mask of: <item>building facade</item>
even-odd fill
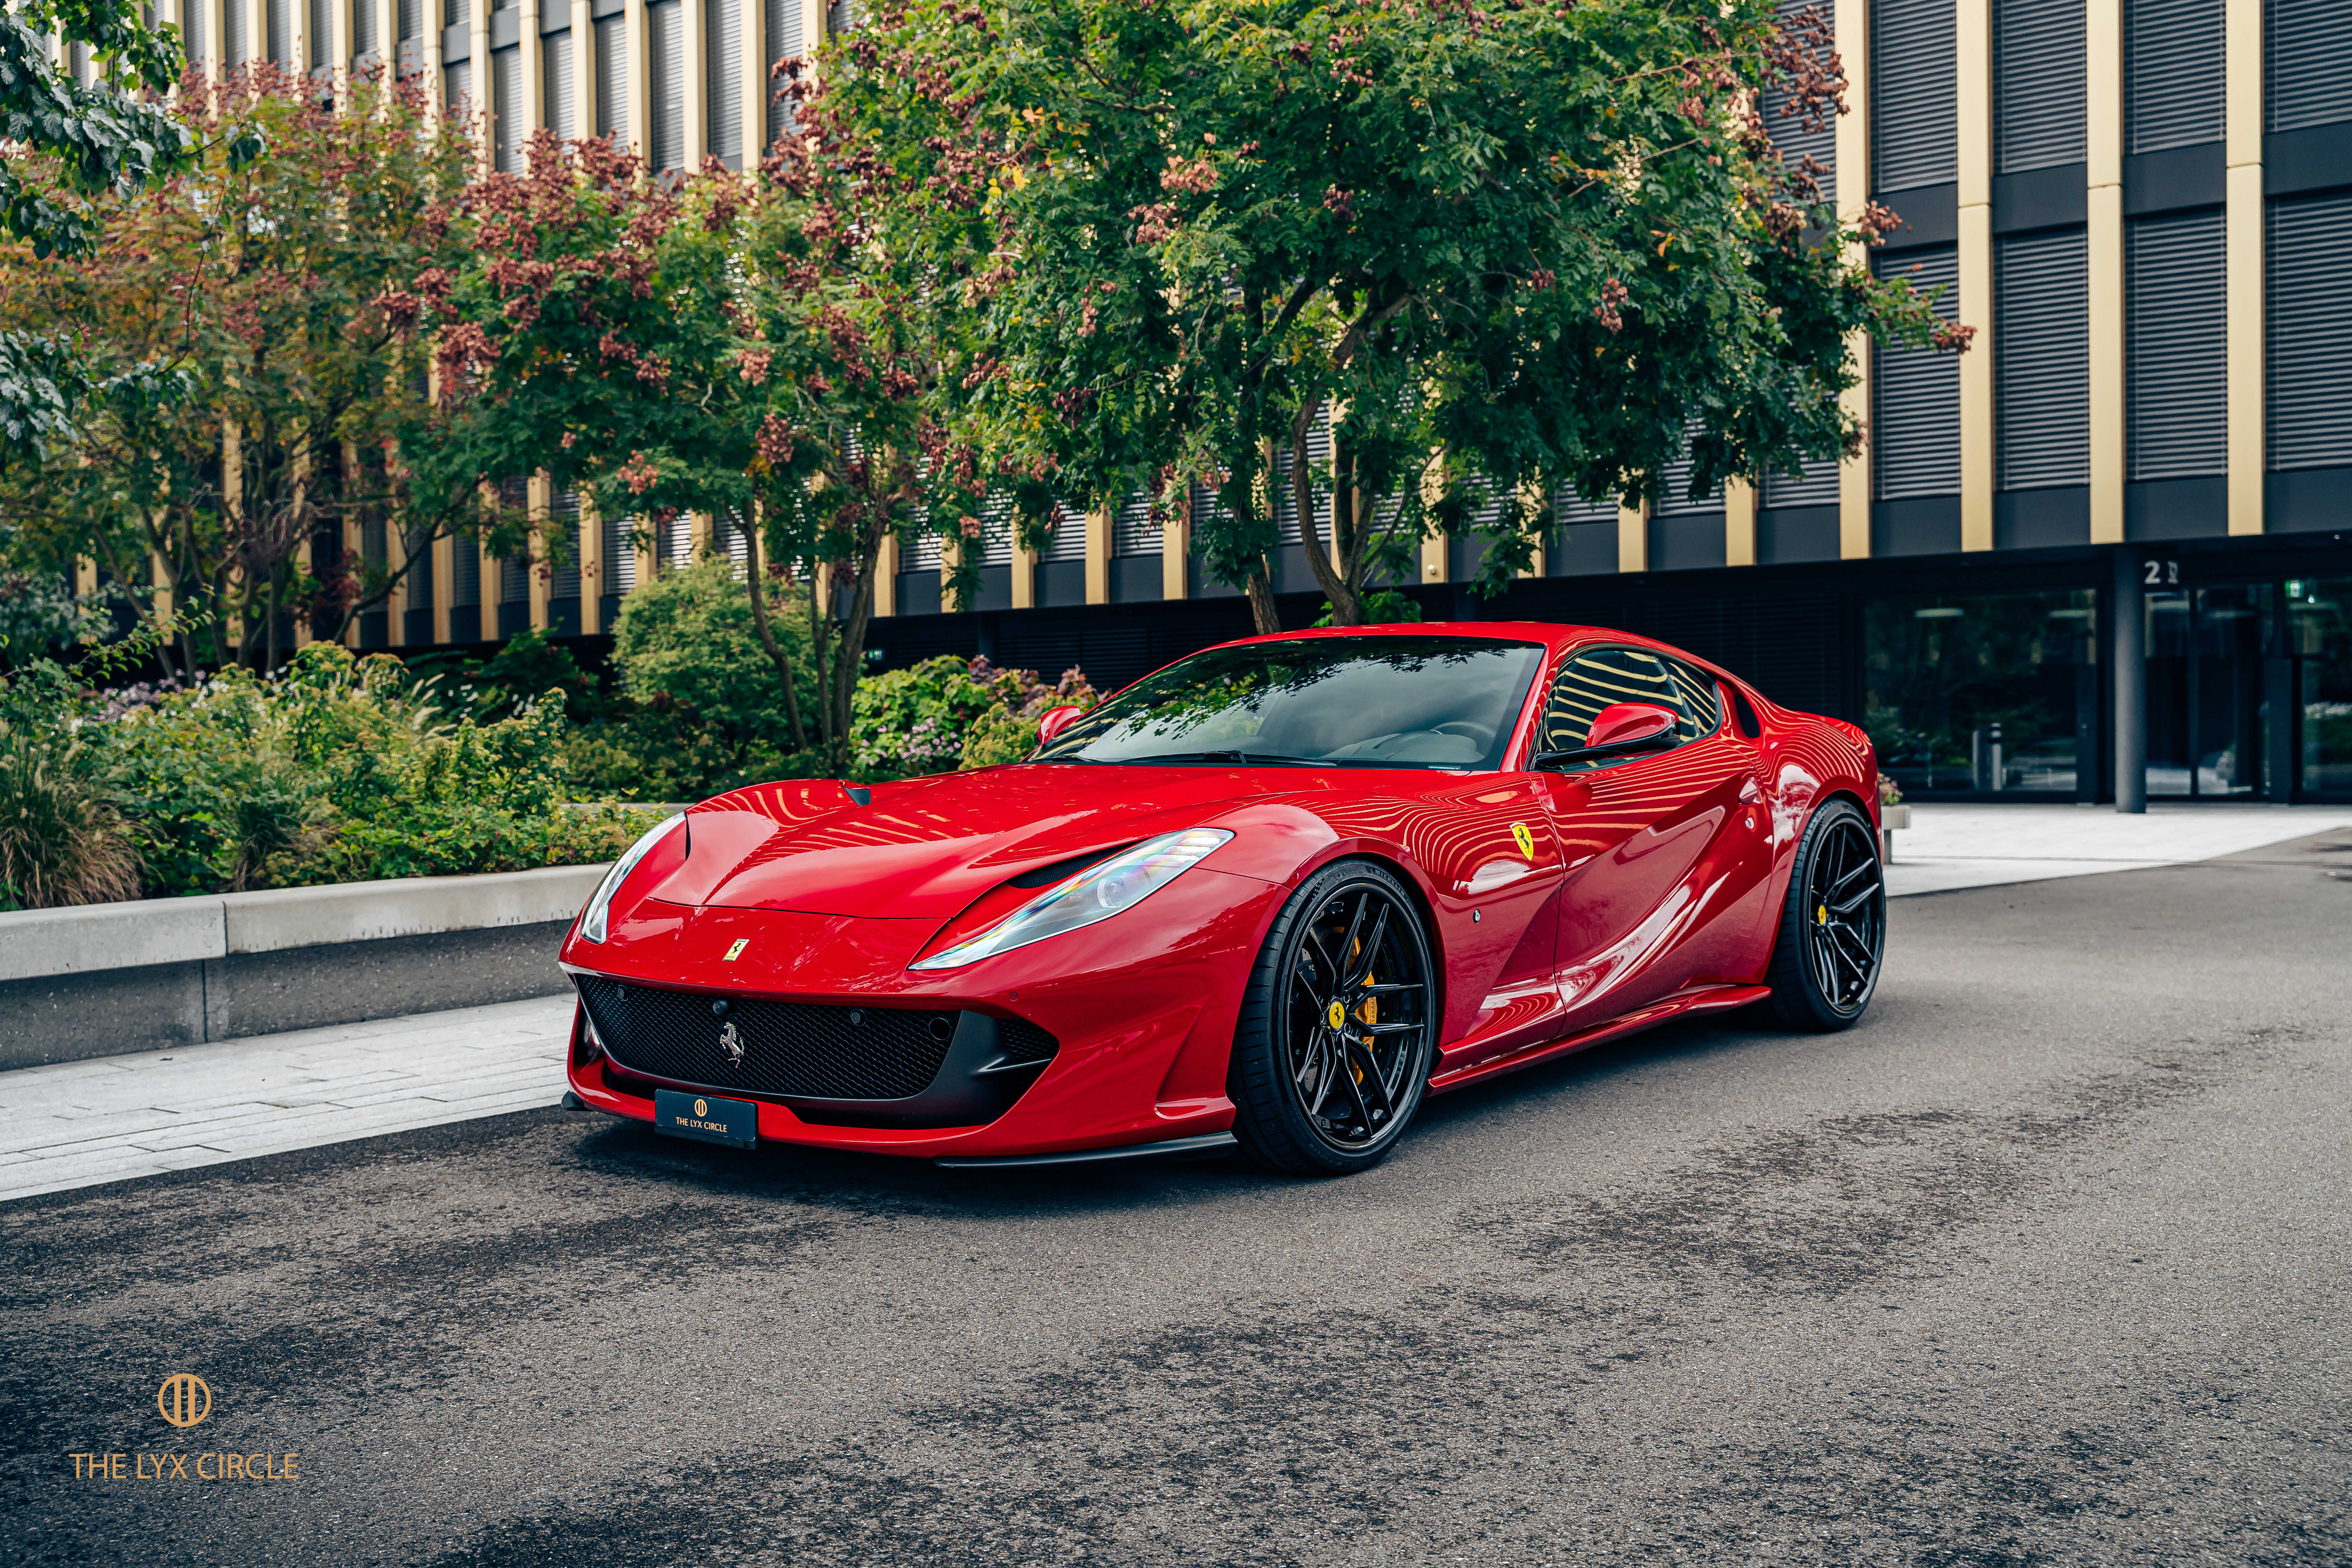
[[[1866,350],[1851,405],[1871,435],[1864,455],[1842,466],[1629,510],[1563,500],[1538,573],[1491,603],[1467,595],[1475,541],[1432,541],[1412,591],[1431,616],[1591,621],[1657,635],[1741,672],[1779,700],[1860,721],[1911,797],[2352,799],[2352,0],[1826,0],[1849,80],[1849,114],[1811,137],[1775,122],[1786,148],[1815,158],[1843,214],[1879,200],[1905,220],[1871,264],[1945,289],[1941,310],[1978,331],[1966,356]],[[160,0],[158,16],[183,23],[192,57],[216,69],[258,57],[320,75],[387,59],[494,117],[488,157],[513,168],[530,127],[623,137],[662,170],[743,163],[780,129],[768,68],[854,21],[842,0]],[[1205,578],[1178,521],[1134,505],[1065,523],[1045,552],[1019,551],[1001,528],[983,542],[979,601],[943,608],[938,557],[889,552],[872,641],[887,665],[957,651],[1055,671],[1076,663],[1104,687],[1250,626],[1239,596]],[[530,626],[595,637],[638,580],[709,549],[741,551],[725,520],[686,519],[646,552],[535,482],[528,497],[554,529],[578,529],[577,565],[552,577],[446,545],[357,637],[369,647],[489,641]],[[1321,610],[1291,518],[1277,574],[1286,624],[1307,624]]]

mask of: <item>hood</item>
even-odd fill
[[[856,804],[838,781],[794,781],[737,790],[689,811],[688,858],[648,895],[677,904],[788,910],[827,915],[944,920],[1008,878],[1212,821],[1234,807],[1328,788],[1318,778],[1239,768],[1017,765],[874,786],[870,805]]]

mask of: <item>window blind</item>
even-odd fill
[[[434,605],[435,582],[433,548],[428,544],[413,556],[404,580],[407,590],[407,606],[411,609],[431,609]]]
[[[572,65],[571,31],[567,30],[543,36],[541,41],[541,124],[555,135],[568,140],[577,136],[575,75]]]
[[[2217,210],[2140,220],[2126,231],[2126,422],[2129,478],[2136,480],[2224,474],[2227,470],[2225,316],[2219,305],[2226,288],[2222,214]]]
[[[267,0],[265,24],[267,31],[266,46],[268,58],[281,68],[290,70],[297,67],[294,53],[294,15],[292,0]]]
[[[1586,501],[1571,487],[1562,486],[1554,492],[1553,503],[1554,525],[1558,527],[1603,522],[1613,524],[1617,521],[1618,508],[1614,498],[1605,498],[1598,501]]]
[[[453,578],[450,603],[452,608],[478,608],[480,603],[481,570],[481,553],[478,541],[473,537],[461,535],[453,541]],[[476,641],[475,628],[453,626],[451,635],[458,640]]]
[[[790,123],[789,106],[776,96],[783,83],[773,74],[776,62],[804,54],[806,47],[803,35],[803,9],[799,0],[765,0],[765,48],[767,71],[762,90],[767,95],[765,115],[766,136],[771,142],[784,133]]]
[[[2269,0],[2264,34],[2267,83],[2264,98],[2271,131],[2281,132],[2352,120],[2352,0]]]
[[[2268,226],[2268,466],[2274,470],[2352,465],[2352,192],[2272,204]]]
[[[1271,484],[1275,487],[1274,511],[1281,546],[1297,545],[1304,542],[1292,479],[1294,456],[1286,447],[1276,450]],[[1328,536],[1328,476],[1333,453],[1331,426],[1327,413],[1309,429],[1306,445],[1310,467],[1310,488],[1327,541]]]
[[[494,166],[506,173],[520,173],[523,148],[527,133],[523,87],[522,51],[519,45],[492,51],[491,59]]]
[[[247,63],[249,57],[247,7],[245,0],[225,0],[223,10],[224,19],[223,57],[226,66],[236,67]]]
[[[654,170],[664,172],[682,169],[685,156],[684,84],[685,71],[682,0],[663,0],[646,8],[650,65],[650,160]]]
[[[2088,480],[2088,314],[2085,235],[2079,229],[1999,239],[1995,248],[1997,434],[2000,488],[2016,489],[2082,484]]]
[[[207,7],[201,0],[180,0],[178,11],[187,64],[192,68],[202,69],[205,65],[206,43],[205,23]]]
[[[552,574],[549,593],[551,599],[578,598],[582,591],[581,554],[584,552],[585,541],[580,521],[581,506],[577,490],[567,489],[556,492],[552,500],[550,531],[567,541],[571,560]]]
[[[1777,88],[1764,96],[1765,126],[1789,167],[1797,168],[1809,157],[1824,172],[1815,175],[1823,201],[1835,199],[1835,116],[1825,117],[1818,127],[1808,131],[1801,117],[1790,111],[1789,95]],[[1785,26],[1802,13],[1813,10],[1828,20],[1828,0],[1780,0],[1778,12]]]
[[[593,22],[595,134],[626,140],[630,137],[627,38],[624,16],[616,16]]]
[[[2222,138],[2222,0],[2129,0],[2126,49],[2126,87],[2129,148],[2134,154],[2215,142]]]
[[[1957,179],[1957,100],[1954,0],[1883,0],[1874,10],[1871,80],[1875,101],[1874,190],[1889,192],[1948,183]]]
[[[1682,456],[1660,471],[1657,499],[1653,508],[1653,516],[1696,515],[1722,511],[1724,503],[1720,489],[1695,499],[1688,494],[1693,465],[1686,440]]]
[[[603,521],[601,573],[604,593],[625,595],[637,585],[636,547],[634,534],[640,522],[636,518],[610,518]]]
[[[398,16],[399,37],[402,41],[422,39],[424,28],[424,0],[398,0]]]
[[[470,69],[471,60],[452,63],[445,67],[445,102],[451,115],[469,116],[474,112],[475,101]]]
[[[1824,459],[1807,465],[1802,479],[1775,470],[1767,475],[1761,499],[1762,506],[1782,508],[1839,505],[1841,496],[1839,465],[1833,460]]]
[[[743,58],[740,18],[742,0],[705,0],[706,127],[706,151],[730,169],[742,168],[742,125],[741,80]]]
[[[1877,496],[1887,500],[1953,494],[1959,490],[1958,378],[1957,356],[1921,349],[1875,349],[1873,390],[1875,410],[1872,435]],[[1957,319],[1957,250],[1948,247],[1873,259],[1881,277],[1905,277],[1922,293],[1943,287],[1936,310],[1946,321]]]
[[[1996,164],[2002,173],[2061,166],[2085,160],[2084,0],[2000,0],[1996,8]]]
[[[378,48],[376,7],[373,0],[352,0],[351,18],[352,31],[348,58],[354,59]]]
[[[914,572],[937,572],[942,566],[942,538],[939,533],[927,531],[908,540],[902,540],[901,555],[901,570]]]
[[[1113,531],[1113,553],[1119,556],[1159,555],[1163,552],[1164,525],[1153,513],[1150,498],[1147,492],[1138,489],[1128,496],[1115,517]]]
[[[1038,560],[1048,562],[1083,562],[1087,556],[1087,523],[1083,514],[1057,506],[1054,530],[1038,553]]]
[[[309,0],[305,66],[311,69],[329,65],[336,58],[333,46],[334,16],[335,7],[331,0]],[[366,0],[355,0],[354,9],[365,9]]]

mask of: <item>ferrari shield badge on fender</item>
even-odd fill
[[[748,946],[749,938],[739,938],[732,943],[724,955],[722,962],[735,962]]]
[[[1510,826],[1511,835],[1523,858],[1532,863],[1536,857],[1533,835],[1528,827],[1523,823],[1513,823]]]

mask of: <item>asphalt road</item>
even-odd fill
[[[1671,1029],[1439,1101],[1387,1165],[1347,1182],[1299,1184],[1224,1165],[1006,1178],[782,1152],[749,1156],[663,1141],[582,1112],[534,1111],[0,1207],[1,1561],[14,1563],[593,1564],[742,1563],[2336,1563],[2352,1560],[2352,879],[2285,849],[2227,861],[1898,901],[1888,977],[1864,1026],[1832,1037],[1777,1035],[1741,1018]],[[133,1479],[142,1453],[297,1452],[290,1480]],[[181,1433],[157,1417],[158,1384],[184,1369],[209,1383],[211,1418]],[[126,1479],[75,1479],[74,1453],[123,1452]]]

